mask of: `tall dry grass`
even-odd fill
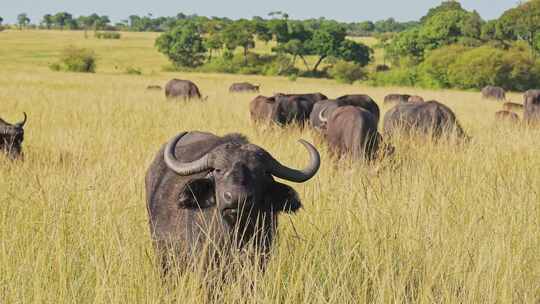
[[[297,215],[281,217],[278,237],[266,274],[248,266],[240,270],[239,280],[226,282],[209,298],[224,303],[538,303],[540,299],[540,159],[538,155],[540,131],[495,122],[494,113],[501,105],[481,100],[478,93],[350,86],[323,80],[300,79],[294,83],[284,79],[219,75],[179,74],[156,72],[132,77],[115,71],[113,65],[138,60],[136,54],[149,54],[139,62],[158,62],[163,59],[151,49],[151,39],[135,47],[123,38],[110,52],[113,60],[101,48],[103,41],[86,41],[103,59],[95,75],[50,72],[45,62],[54,60],[54,49],[61,49],[62,33],[8,33],[0,48],[0,94],[0,116],[11,121],[19,119],[22,111],[28,112],[24,162],[11,162],[0,156],[0,297],[3,303],[199,303],[209,299],[200,283],[204,275],[189,272],[164,283],[160,280],[149,234],[144,196],[144,174],[160,145],[182,130],[202,130],[221,134],[241,132],[286,164],[301,167],[307,162],[307,154],[295,140],[302,138],[317,143],[317,135],[308,129],[260,129],[249,122],[248,104],[253,94],[230,95],[227,90],[232,81],[245,80],[262,83],[263,93],[319,91],[333,98],[348,93],[368,93],[380,103],[387,92],[406,91],[443,102],[452,108],[473,140],[468,146],[438,145],[424,141],[395,138],[396,157],[375,175],[368,165],[330,159],[325,145],[318,144],[324,164],[314,180],[295,186],[305,206]],[[193,79],[209,97],[206,103],[177,103],[164,101],[163,93],[145,91],[147,84],[162,84],[172,76]],[[11,47],[25,50],[19,54],[10,52]],[[44,58],[35,57],[50,49]]]

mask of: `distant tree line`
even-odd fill
[[[21,13],[17,19],[17,26],[21,29],[25,27],[47,29],[72,30],[109,30],[143,32],[164,32],[170,30],[175,27],[177,23],[189,20],[204,27],[206,23],[220,22],[227,23],[233,22],[233,20],[228,18],[198,16],[197,14],[189,15],[179,12],[176,16],[162,17],[153,17],[151,13],[145,16],[131,15],[127,18],[113,24],[108,16],[101,16],[95,13],[87,16],[80,16],[76,17],[68,12],[58,12],[54,14],[45,14],[37,24],[30,24],[30,20],[26,13]],[[346,30],[348,36],[371,36],[376,34],[392,32],[400,32],[408,29],[418,24],[416,21],[404,22],[398,22],[393,17],[386,20],[344,23],[340,23]],[[307,28],[316,29],[323,23],[329,21],[323,17],[297,21],[303,23]],[[271,17],[279,16],[289,18],[288,14],[279,11],[268,14]],[[260,21],[265,19],[258,17],[253,17],[252,21],[256,20]]]

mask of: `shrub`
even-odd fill
[[[514,90],[523,91],[540,85],[540,63],[532,57],[528,46],[518,44],[506,51],[488,46],[472,49],[462,54],[448,69],[450,84],[454,87],[465,89],[479,89],[487,85],[491,85],[500,86],[508,90]]]
[[[398,68],[388,71],[375,73],[371,74],[368,80],[369,84],[376,86],[415,86],[418,80],[418,71],[414,68]]]
[[[427,54],[424,61],[419,68],[419,76],[422,86],[432,88],[448,88],[452,86],[448,77],[448,67],[455,63],[459,56],[470,49],[460,45],[453,45],[451,46],[444,47],[432,51]]]
[[[297,74],[291,74],[288,76],[288,80],[292,82],[295,82],[297,80],[298,76]]]
[[[125,74],[134,75],[142,75],[142,70],[139,68],[131,67],[127,67],[125,72],[127,73]]]
[[[350,62],[340,61],[331,68],[329,73],[331,77],[342,83],[347,83],[351,84],[355,81],[364,79],[366,75],[365,70],[358,64]]]
[[[106,32],[95,32],[94,36],[99,39],[119,39],[121,38],[121,34],[118,32],[108,31],[104,31]]]
[[[96,58],[95,53],[91,50],[82,48],[78,48],[74,46],[68,46],[62,51],[59,62],[50,65],[51,70],[57,71],[64,70],[64,71],[77,72],[94,73],[96,66]]]

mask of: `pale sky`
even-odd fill
[[[374,21],[391,17],[400,21],[417,20],[426,13],[428,9],[439,4],[442,0],[332,0],[328,1],[292,0],[181,0],[0,0],[0,15],[6,22],[13,23],[19,13],[26,12],[33,23],[39,22],[44,14],[66,11],[76,16],[90,14],[95,12],[101,15],[108,15],[114,23],[123,19],[133,14],[144,15],[151,13],[155,16],[174,16],[179,12],[209,16],[229,17],[234,19],[258,16],[266,17],[268,12],[275,11],[286,11],[293,19],[300,19],[324,17],[341,21],[361,21],[370,20]],[[477,10],[484,19],[493,19],[498,17],[507,9],[516,5],[518,0],[461,0],[462,5],[469,10]]]

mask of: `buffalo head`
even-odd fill
[[[7,154],[10,158],[14,159],[20,156],[22,151],[21,145],[24,139],[24,130],[23,128],[27,120],[27,116],[26,113],[23,113],[24,117],[23,121],[19,122],[15,124],[10,124],[1,119],[0,120],[0,150]]]
[[[180,205],[185,208],[201,208],[216,207],[225,221],[229,223],[238,221],[260,215],[262,213],[294,212],[301,207],[301,203],[296,192],[291,187],[274,181],[275,177],[298,183],[304,182],[312,178],[318,170],[320,165],[320,157],[317,149],[307,142],[302,140],[299,141],[309,152],[311,159],[310,164],[303,170],[292,169],[283,165],[273,158],[267,151],[253,144],[230,142],[218,146],[199,159],[191,162],[180,162],[174,155],[176,145],[187,132],[178,135],[167,144],[164,153],[165,163],[169,169],[182,176],[186,176],[206,172],[206,177],[191,180],[180,195]]]

